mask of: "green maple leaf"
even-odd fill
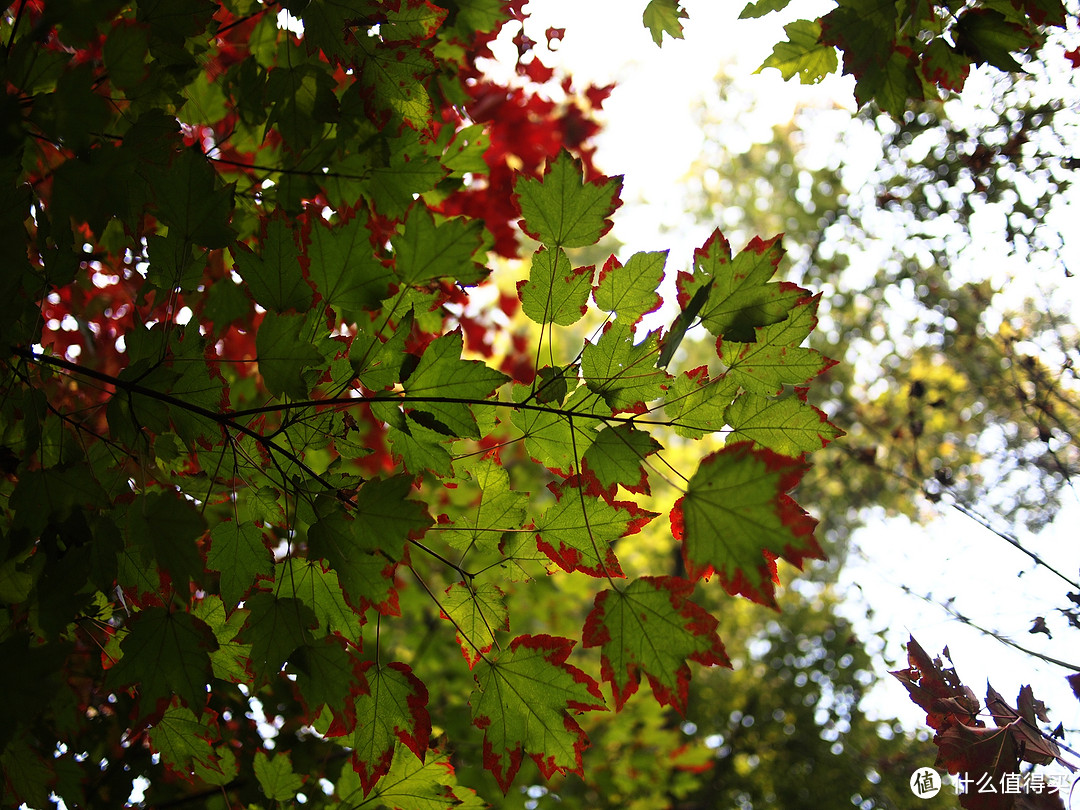
[[[324,301],[338,311],[353,312],[364,309],[377,309],[387,292],[394,275],[376,258],[371,243],[371,234],[364,216],[355,215],[331,227],[318,217],[309,230],[306,263],[309,277]]]
[[[312,330],[315,326],[312,315],[279,315],[273,312],[267,312],[259,327],[256,337],[259,370],[268,391],[275,397],[287,396],[296,399],[305,399],[309,394],[312,382],[306,371],[311,367],[321,365],[325,359],[318,347],[313,344]]]
[[[483,551],[494,551],[503,532],[518,530],[526,520],[529,496],[527,492],[515,491],[510,488],[509,476],[504,468],[491,459],[481,459],[461,469],[460,483],[479,488],[481,494],[479,502],[452,523],[458,531],[450,532],[450,543],[456,547],[464,549],[474,546]]]
[[[524,313],[535,322],[541,324],[554,323],[561,326],[570,326],[582,318],[587,310],[587,302],[591,291],[593,267],[573,267],[562,248],[549,249],[542,247],[533,254],[529,278],[518,283],[517,289]]]
[[[280,313],[292,310],[303,312],[310,307],[312,300],[312,288],[303,278],[299,258],[299,254],[292,228],[282,215],[271,217],[263,226],[263,232],[259,241],[260,253],[255,253],[247,246],[240,244],[233,245],[230,250],[233,257],[236,271],[244,280],[255,301],[265,308]]]
[[[560,411],[535,408],[516,410],[511,416],[511,421],[522,433],[526,449],[532,458],[546,467],[563,475],[569,475],[577,466],[579,458],[587,451],[595,437],[593,430],[587,426],[592,422],[584,416],[595,412],[597,405],[597,397],[585,387],[580,387],[570,397]],[[516,386],[513,391],[514,401],[527,403],[533,395],[527,386]],[[573,420],[569,414],[582,413],[582,419]],[[599,403],[601,407],[610,415],[610,410]]]
[[[747,3],[739,15],[739,19],[750,19],[763,17],[772,12],[782,10],[788,6],[791,0],[755,0]]]
[[[385,41],[402,42],[408,41],[415,44],[432,37],[440,27],[448,14],[447,10],[424,0],[408,0],[397,7],[386,7],[387,24],[380,27],[380,35]]]
[[[609,502],[586,495],[575,486],[560,487],[553,484],[549,486],[558,498],[557,502],[534,521],[538,547],[565,571],[579,571],[598,577],[625,577],[611,546],[619,537],[635,533],[656,515],[630,502]]]
[[[453,471],[452,459],[446,445],[453,439],[445,434],[445,429],[441,432],[427,427],[420,421],[402,412],[396,402],[372,402],[371,407],[374,416],[387,425],[387,439],[394,458],[400,460],[404,469],[415,474],[420,474],[426,470],[440,476],[450,476]],[[429,418],[428,423],[436,427],[443,427]],[[425,418],[427,414],[420,414],[420,419]]]
[[[364,387],[372,391],[379,391],[394,385],[399,381],[402,365],[405,359],[405,340],[407,335],[411,333],[414,320],[411,309],[398,323],[396,327],[384,341],[372,328],[360,327],[349,348],[349,360],[356,375]]]
[[[405,129],[387,144],[389,154],[386,165],[373,168],[368,184],[369,193],[377,210],[387,216],[400,219],[414,203],[414,197],[435,187],[447,174],[447,169],[435,158],[429,155],[415,130]]]
[[[689,16],[678,0],[650,0],[643,13],[643,23],[650,32],[656,46],[662,46],[664,32],[668,34],[675,39],[683,39],[683,26],[681,21]]]
[[[741,385],[746,391],[757,394],[774,395],[786,385],[804,384],[835,364],[815,350],[798,346],[816,326],[817,320],[815,313],[820,296],[815,296],[799,303],[791,311],[787,319],[776,324],[756,328],[756,342],[750,343],[718,340],[718,355],[728,368],[726,374]]]
[[[597,343],[586,343],[581,359],[581,368],[588,388],[601,396],[614,412],[625,411],[644,412],[646,403],[663,396],[666,383],[671,379],[665,370],[656,366],[656,357],[659,351],[659,333],[650,332],[641,343],[635,344],[632,327],[624,322],[615,321],[607,324]]]
[[[161,718],[153,725],[148,734],[151,748],[161,755],[163,761],[170,770],[185,778],[190,778],[191,773],[196,767],[221,774],[221,767],[211,742],[219,738],[218,732],[197,716],[188,708],[174,703],[167,708]],[[213,714],[205,714],[204,719],[212,718]]]
[[[612,226],[610,216],[621,203],[619,196],[622,185],[622,177],[608,177],[584,182],[582,164],[563,148],[554,161],[550,162],[543,177],[537,180],[520,174],[514,185],[515,197],[524,218],[522,228],[529,236],[549,247],[585,247],[595,244]]]
[[[927,80],[947,90],[958,92],[962,90],[970,71],[970,59],[959,53],[941,37],[936,37],[926,46],[920,66],[920,71]]]
[[[358,42],[360,91],[374,112],[387,114],[391,120],[401,120],[420,132],[430,128],[432,104],[423,81],[436,67],[430,53],[420,48],[384,44],[369,36],[360,36]]]
[[[599,275],[594,292],[594,299],[600,309],[616,313],[618,319],[632,326],[636,325],[642,316],[657,309],[663,301],[656,290],[663,278],[668,251],[654,252],[641,252],[633,254],[624,266],[613,255],[608,259]]]
[[[412,490],[412,477],[401,475],[385,479],[369,480],[354,498],[351,515],[346,515],[334,499],[319,500],[316,505],[321,517],[308,531],[309,552],[313,556],[325,559],[331,564],[348,601],[355,609],[361,610],[369,604],[386,606],[384,612],[393,612],[397,597],[393,593],[393,566],[404,557],[406,543],[411,536],[421,534],[433,521],[422,503],[406,498]]]
[[[815,84],[838,69],[838,57],[834,45],[821,43],[821,24],[815,21],[797,20],[783,27],[788,39],[775,45],[772,53],[755,72],[760,72],[766,68],[771,67],[778,69],[785,81],[798,74],[801,84]]]
[[[284,664],[298,647],[312,643],[311,630],[319,626],[318,619],[310,608],[299,600],[290,598],[280,599],[273,594],[265,591],[256,591],[245,603],[245,607],[249,612],[240,640],[250,646],[250,673],[257,682],[268,682],[278,674]]]
[[[253,768],[260,788],[265,796],[273,801],[288,802],[292,800],[303,786],[304,780],[293,771],[291,760],[287,753],[276,752],[271,760],[265,752],[259,751],[254,755]]]
[[[976,65],[987,63],[1006,72],[1022,71],[1022,67],[1012,54],[1023,51],[1037,44],[1035,37],[1022,25],[1007,20],[1005,14],[995,9],[978,8],[966,10],[960,14],[953,32],[957,50],[970,56]]]
[[[683,545],[683,555],[688,575],[695,579],[715,573],[729,594],[740,594],[765,605],[775,606],[774,585],[776,573],[775,560],[780,557],[799,567],[805,559],[823,557],[813,535],[816,521],[805,513],[787,494],[798,482],[806,468],[803,462],[744,442],[728,446],[704,459],[671,513],[672,533]]]
[[[459,330],[435,339],[428,345],[414,371],[403,384],[409,407],[429,416],[439,425],[449,431],[448,435],[477,438],[481,436],[475,416],[470,407],[471,401],[484,401],[509,378],[480,361],[462,360],[463,336]],[[461,402],[429,400],[466,400]]]
[[[129,543],[143,563],[156,566],[169,577],[176,593],[189,594],[189,584],[192,579],[200,580],[204,569],[203,562],[196,543],[206,529],[205,520],[192,504],[172,491],[146,493],[137,499],[128,510]]]
[[[330,710],[332,718],[328,728],[320,727],[319,731],[329,737],[337,737],[352,732],[356,726],[355,699],[357,693],[363,688],[364,680],[361,661],[355,648],[345,643],[340,637],[326,636],[312,644],[299,647],[289,659],[289,669],[296,677],[295,684],[303,701],[307,718],[314,724],[324,706]]]
[[[210,532],[211,546],[207,556],[207,568],[220,572],[219,588],[222,600],[234,608],[248,593],[257,578],[270,578],[273,574],[273,557],[266,543],[263,531],[250,523],[228,521],[217,524]]]
[[[250,611],[243,609],[234,609],[228,614],[220,597],[213,595],[207,595],[193,606],[192,615],[204,622],[211,628],[218,643],[218,648],[210,653],[210,657],[214,678],[237,683],[245,682],[249,679],[247,668],[251,650],[250,645],[241,643],[236,640],[246,621]]]
[[[121,645],[122,657],[109,673],[109,681],[115,685],[138,685],[140,711],[145,715],[158,711],[176,696],[187,706],[201,713],[207,701],[206,685],[210,682],[212,672],[210,653],[218,648],[218,643],[211,628],[204,622],[187,613],[169,611],[158,606],[137,612],[128,625],[129,632]]]
[[[446,589],[445,596],[441,601],[442,615],[453,622],[457,630],[457,640],[470,669],[493,647],[495,630],[509,631],[509,617],[503,591],[493,584],[484,583],[474,587],[464,582],[453,583]]]
[[[483,221],[458,217],[445,220],[437,224],[430,210],[421,202],[416,202],[409,211],[402,233],[393,237],[391,242],[395,252],[395,275],[402,283],[409,286],[421,286],[440,279],[450,279],[462,284],[474,284],[483,280],[488,272],[481,262],[476,261],[475,256],[483,247]]]
[[[726,424],[724,413],[738,391],[738,383],[725,375],[715,379],[709,379],[707,366],[702,366],[677,376],[666,392],[664,398],[665,411],[673,422],[672,428],[678,435],[694,439],[698,439],[724,428]]]
[[[359,777],[365,796],[369,793],[378,781],[389,772],[397,743],[404,745],[423,763],[431,734],[431,723],[427,708],[428,690],[405,663],[393,662],[383,667],[368,661],[362,668],[368,688],[355,700],[356,730],[349,736],[348,744],[352,751],[352,764]]]
[[[641,673],[647,675],[655,697],[661,705],[671,705],[684,715],[687,706],[690,671],[687,662],[693,660],[705,666],[731,666],[717,632],[718,621],[707,611],[690,600],[695,586],[688,581],[672,577],[644,577],[633,581],[624,588],[615,588],[598,593],[584,627],[582,644],[586,647],[601,647],[601,677],[611,684],[616,711],[637,691]]]
[[[380,11],[380,4],[371,0],[334,0],[334,2],[314,2],[307,4],[303,11],[304,39],[309,51],[321,50],[331,62],[348,61],[354,56],[355,46],[352,31],[360,26],[362,20]],[[359,36],[366,36],[362,31]]]
[[[650,490],[645,465],[646,458],[662,449],[661,445],[648,433],[625,423],[606,427],[598,433],[582,459],[582,469],[585,476],[593,478],[609,499],[614,497],[616,490],[620,485],[630,492],[649,494]]]
[[[472,793],[457,785],[452,766],[447,755],[430,756],[421,761],[409,753],[404,745],[397,744],[388,772],[378,782],[373,791],[366,799],[359,775],[352,768],[345,768],[335,786],[337,794],[348,807],[360,810],[367,808],[392,808],[396,810],[446,810],[451,807],[466,807],[461,798]]]
[[[233,210],[233,184],[222,188],[217,173],[199,149],[192,147],[176,153],[169,168],[159,168],[151,173],[150,179],[160,220],[196,244],[209,248],[222,248],[231,244],[237,236],[228,223]]]
[[[324,571],[318,562],[291,558],[277,565],[275,580],[276,594],[281,598],[296,598],[310,608],[318,620],[320,633],[336,633],[355,643],[359,643],[363,618],[346,603],[337,575],[334,570]]]
[[[702,322],[711,333],[727,340],[750,342],[755,339],[755,328],[786,320],[791,308],[808,293],[791,282],[770,282],[783,255],[778,236],[766,241],[755,237],[733,260],[729,244],[720,231],[716,230],[701,248],[695,250],[693,275],[680,272],[678,281],[680,304],[686,305],[702,286],[710,286],[710,292],[700,314]]]
[[[590,676],[566,662],[574,645],[573,640],[545,635],[523,635],[514,639],[506,650],[496,656],[489,656],[473,671],[477,686],[470,700],[474,725],[484,730],[483,761],[505,793],[516,775],[524,752],[532,756],[545,779],[557,772],[582,774],[581,754],[587,744],[586,735],[569,712],[606,709],[598,684]]]
[[[751,439],[756,445],[768,448],[784,455],[795,456],[818,449],[842,434],[840,430],[831,424],[823,412],[807,403],[799,396],[791,396],[776,400],[756,394],[744,393],[732,402],[725,412],[725,420],[733,429],[728,438],[729,443]]]

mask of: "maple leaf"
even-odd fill
[[[529,493],[511,490],[509,476],[505,469],[490,459],[482,459],[472,464],[460,466],[461,480],[470,482],[481,490],[480,502],[452,523],[462,531],[451,533],[450,543],[458,548],[476,547],[481,550],[491,551],[495,549],[503,532],[519,529],[525,521],[528,505]]]
[[[734,379],[748,392],[769,395],[778,394],[785,385],[804,384],[834,365],[835,361],[825,358],[818,351],[800,346],[817,325],[816,311],[821,294],[797,302],[783,322],[757,328],[755,341],[748,344],[717,338],[717,354],[727,367],[726,374]]]
[[[356,726],[355,697],[364,688],[363,661],[359,658],[355,648],[347,644],[339,637],[327,636],[312,644],[300,646],[290,658],[289,669],[296,677],[295,683],[305,707],[307,717],[312,723],[318,719],[321,710],[324,706],[331,712],[332,718],[328,728],[322,731],[330,738],[350,733]]]
[[[201,718],[187,707],[172,703],[149,732],[148,736],[152,749],[159,753],[170,770],[188,780],[192,780],[192,772],[198,766],[206,771],[222,773],[212,742],[218,738],[218,732],[207,723],[214,723],[215,717],[212,712],[204,713]]]
[[[405,663],[393,662],[384,667],[367,661],[360,669],[368,687],[355,700],[356,729],[348,738],[353,767],[359,775],[364,794],[368,794],[378,781],[389,772],[397,742],[404,744],[423,764],[431,732],[431,723],[427,708],[428,690]]]
[[[678,435],[697,440],[708,434],[726,427],[725,414],[738,390],[738,384],[735,378],[724,375],[714,379],[709,378],[707,365],[680,374],[669,386],[664,396],[664,409],[671,419],[673,429]]]
[[[554,323],[561,326],[568,326],[577,322],[587,311],[587,303],[591,289],[593,267],[573,267],[562,248],[549,249],[541,246],[532,257],[529,279],[518,282],[517,289],[524,313],[535,322],[541,324]]]
[[[524,217],[522,227],[529,236],[549,247],[583,247],[595,244],[612,226],[610,216],[621,203],[619,196],[622,186],[622,177],[608,177],[592,181],[584,181],[582,164],[563,148],[555,159],[549,163],[543,177],[537,180],[520,174],[514,185],[515,199]]]
[[[407,752],[405,745],[397,744],[388,771],[376,784],[371,794],[365,800],[359,775],[351,769],[345,769],[336,784],[336,791],[349,808],[392,808],[403,810],[445,810],[452,807],[478,807],[477,803],[462,801],[473,792],[458,786],[448,755],[430,756],[421,761]]]
[[[640,674],[645,672],[659,705],[671,705],[684,715],[687,707],[690,671],[686,661],[693,660],[705,666],[731,666],[716,630],[719,621],[689,598],[695,588],[692,582],[673,577],[642,577],[631,582],[624,588],[617,587],[598,593],[584,626],[582,644],[586,647],[600,647],[602,655],[601,677],[611,684],[616,711],[621,710],[626,701],[638,690]]]
[[[594,289],[594,298],[597,306],[601,309],[616,313],[618,319],[633,327],[638,323],[642,316],[655,310],[661,305],[662,300],[656,290],[663,278],[668,251],[634,253],[624,266],[613,255],[608,259],[600,273]]]
[[[769,448],[783,455],[796,456],[822,447],[844,433],[829,422],[823,412],[805,402],[801,393],[775,400],[757,394],[743,393],[731,403],[725,411],[724,419],[733,429],[727,440],[732,443],[749,439],[759,446]]]
[[[266,682],[279,673],[282,667],[296,649],[302,645],[310,644],[312,640],[311,630],[318,627],[318,620],[309,607],[296,599],[289,598],[279,599],[274,594],[264,591],[257,591],[246,601],[245,606],[249,613],[241,635],[242,642],[250,645],[250,674],[256,681]]]
[[[220,573],[219,586],[222,600],[234,608],[248,593],[257,578],[270,578],[273,573],[273,559],[262,530],[251,524],[228,521],[214,526],[210,533],[211,546],[207,556],[207,567]]]
[[[680,273],[677,279],[680,305],[686,306],[702,285],[712,288],[700,315],[703,324],[712,334],[729,340],[750,342],[755,339],[755,328],[780,322],[786,319],[793,306],[806,295],[806,291],[789,282],[770,282],[783,255],[778,236],[766,241],[756,237],[733,259],[728,242],[719,230],[715,230],[703,246],[694,251],[694,274]]]
[[[635,344],[632,327],[624,322],[608,322],[597,343],[586,343],[581,356],[581,367],[589,388],[601,396],[614,412],[625,411],[643,412],[647,402],[660,398],[670,377],[664,369],[658,368],[654,360],[659,348],[659,332],[651,332],[639,343]]]
[[[479,361],[461,359],[464,335],[458,330],[431,341],[412,374],[404,381],[403,386],[411,405],[417,412],[431,417],[436,425],[443,427],[453,436],[480,438],[478,423],[467,401],[483,401],[510,378]]]
[[[288,753],[276,752],[272,759],[264,752],[260,751],[255,754],[253,762],[253,769],[261,790],[268,799],[277,802],[290,802],[303,786],[305,780],[294,772]]]
[[[612,502],[583,496],[582,491],[568,483],[565,487],[554,484],[548,486],[556,496],[557,502],[534,521],[538,547],[566,571],[580,571],[596,577],[625,577],[610,545],[620,537],[637,532],[657,514],[642,509],[632,502]]]
[[[332,226],[319,219],[307,231],[308,242],[301,264],[325,303],[339,311],[352,312],[363,309],[376,309],[386,294],[394,274],[376,258],[371,243],[371,234],[364,216],[354,215]]]
[[[677,0],[650,0],[643,13],[643,21],[646,28],[650,30],[654,43],[658,46],[662,46],[664,33],[668,34],[675,39],[683,39],[683,26],[681,21],[689,16]]]
[[[614,497],[617,489],[620,485],[629,492],[649,494],[650,490],[645,464],[647,457],[661,450],[662,446],[652,435],[629,424],[624,423],[606,427],[597,434],[595,439],[582,458],[582,474],[586,479],[595,481],[602,493],[610,502]]]
[[[410,208],[403,232],[391,240],[396,255],[395,274],[405,285],[420,286],[435,280],[446,278],[461,284],[474,284],[486,277],[488,270],[473,257],[482,247],[483,231],[482,222],[460,218],[451,218],[437,224],[430,210],[419,201]]]
[[[473,723],[484,731],[483,761],[505,793],[516,775],[524,752],[532,756],[543,775],[549,777],[556,772],[581,774],[581,755],[587,744],[587,737],[568,711],[602,710],[606,708],[597,683],[588,675],[566,662],[574,645],[573,640],[546,635],[521,635],[512,641],[507,651],[486,658],[474,673],[477,686],[471,700]]]
[[[470,669],[493,647],[495,630],[509,631],[509,616],[503,591],[491,583],[483,583],[474,587],[464,582],[449,585],[441,602],[442,616],[452,621],[457,629],[457,640]]]
[[[755,72],[760,72],[766,68],[771,67],[778,69],[784,80],[789,80],[798,74],[801,84],[814,84],[836,71],[838,64],[837,50],[833,45],[821,43],[821,25],[817,21],[797,20],[784,26],[787,40],[775,45],[772,53]]]
[[[782,558],[799,568],[805,559],[822,558],[822,553],[813,536],[816,521],[807,515],[786,493],[796,485],[805,470],[803,462],[763,449],[754,449],[750,443],[736,443],[705,458],[689,482],[685,494],[670,512],[673,535],[683,542],[683,556],[689,576],[696,579],[715,572],[726,590],[774,607],[775,559]]]
[[[201,713],[206,703],[206,687],[212,672],[210,653],[217,649],[218,643],[210,627],[203,621],[183,612],[172,612],[162,607],[152,607],[140,611],[133,616],[128,627],[129,632],[121,645],[123,657],[109,672],[109,681],[115,685],[138,685],[140,709],[145,716],[161,711],[175,695],[188,707]]]

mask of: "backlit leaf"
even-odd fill
[[[457,638],[463,654],[471,669],[483,654],[492,650],[495,630],[509,631],[508,613],[503,592],[495,585],[487,583],[474,587],[463,582],[457,582],[448,587],[441,601],[444,616],[453,622],[458,631]]]
[[[484,731],[483,760],[502,789],[507,791],[520,766],[523,753],[532,756],[543,775],[581,772],[581,754],[587,744],[586,736],[569,711],[604,710],[605,705],[597,684],[592,678],[567,662],[574,643],[569,639],[540,635],[525,635],[516,637],[505,652],[487,658],[474,669],[476,684],[471,700],[473,723]]]

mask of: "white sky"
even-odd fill
[[[767,99],[760,122],[740,120],[741,127],[760,128],[764,138],[773,124],[789,121],[796,104],[853,106],[850,79],[833,78],[816,87],[783,82],[775,69],[752,75],[782,36],[782,23],[798,17],[813,18],[830,5],[808,0],[782,19],[777,14],[758,21],[736,20],[743,0],[684,2],[689,14],[683,42],[665,38],[663,48],[656,48],[640,19],[646,0],[529,0],[530,36],[541,43],[547,26],[566,27],[565,37],[556,53],[543,56],[547,66],[561,65],[575,77],[575,84],[619,82],[604,109],[605,127],[596,163],[604,173],[625,175],[624,206],[615,214],[614,236],[624,243],[626,252],[672,248],[669,269],[687,268],[693,248],[700,245],[712,226],[664,234],[659,225],[686,208],[680,181],[699,154],[702,142],[691,115],[696,103],[714,89],[713,79],[723,66],[740,84]],[[982,698],[987,677],[1007,699],[1014,699],[1020,685],[1029,683],[1050,708],[1052,721],[1080,729],[1080,707],[1063,680],[1066,672],[1016,652],[948,617],[941,609],[902,592],[903,586],[944,599],[956,595],[958,609],[985,626],[1013,633],[1018,642],[1064,659],[1080,658],[1074,651],[1075,630],[1051,640],[1025,632],[1032,619],[1065,604],[1066,585],[1033,569],[1027,558],[969,519],[942,507],[939,516],[925,528],[883,519],[858,534],[857,545],[864,559],[854,552],[842,580],[855,593],[861,592],[867,602],[850,606],[850,617],[861,617],[867,603],[875,610],[872,620],[859,622],[865,633],[881,632],[892,667],[902,664],[903,644],[912,633],[932,655],[948,645],[961,678]],[[1037,539],[1027,538],[1040,553],[1050,555],[1068,575],[1076,577],[1080,556],[1074,528],[1080,512],[1074,497],[1069,511]],[[909,701],[903,688],[888,677],[866,707],[883,716],[899,716],[912,728],[923,726],[924,714]]]

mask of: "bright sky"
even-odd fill
[[[852,107],[850,80],[836,78],[813,87],[783,82],[775,69],[752,75],[782,35],[782,24],[796,17],[814,17],[830,5],[807,0],[785,18],[775,14],[758,21],[736,20],[743,0],[684,2],[689,14],[684,42],[666,39],[658,50],[640,21],[645,0],[530,0],[530,37],[542,43],[547,26],[566,27],[565,37],[556,53],[542,57],[547,66],[561,65],[574,75],[577,84],[618,82],[618,88],[604,107],[606,127],[596,162],[607,174],[625,174],[624,205],[616,214],[614,234],[630,251],[672,248],[669,268],[687,268],[692,251],[713,227],[709,225],[664,234],[659,226],[686,208],[680,181],[700,152],[702,141],[691,114],[695,106],[713,90],[713,77],[723,68],[744,88],[766,100],[756,121],[739,120],[739,125],[767,137],[770,126],[789,120],[796,104]],[[1064,721],[1066,728],[1080,728],[1080,707],[1064,682],[1065,671],[1038,662],[958,623],[939,609],[903,592],[903,586],[941,598],[957,596],[957,608],[990,628],[1011,630],[1018,642],[1066,659],[1073,655],[1074,645],[1026,634],[1027,622],[1063,603],[1067,585],[1033,569],[1027,558],[969,519],[942,506],[939,517],[925,528],[882,518],[860,534],[843,580],[849,590],[866,598],[848,609],[852,618],[862,617],[867,604],[875,611],[870,621],[860,620],[865,635],[880,632],[894,668],[910,632],[934,655],[948,644],[961,678],[982,698],[987,677],[1008,700],[1014,698],[1021,684],[1032,683],[1036,696],[1049,705],[1053,722]],[[1080,510],[1073,498],[1072,507],[1037,539],[1023,538],[1041,553],[1050,555],[1069,576],[1076,576],[1080,559],[1073,529]],[[924,716],[890,677],[877,691],[868,707],[886,716],[899,716],[911,727],[923,727]],[[859,155],[846,155],[856,166]]]

